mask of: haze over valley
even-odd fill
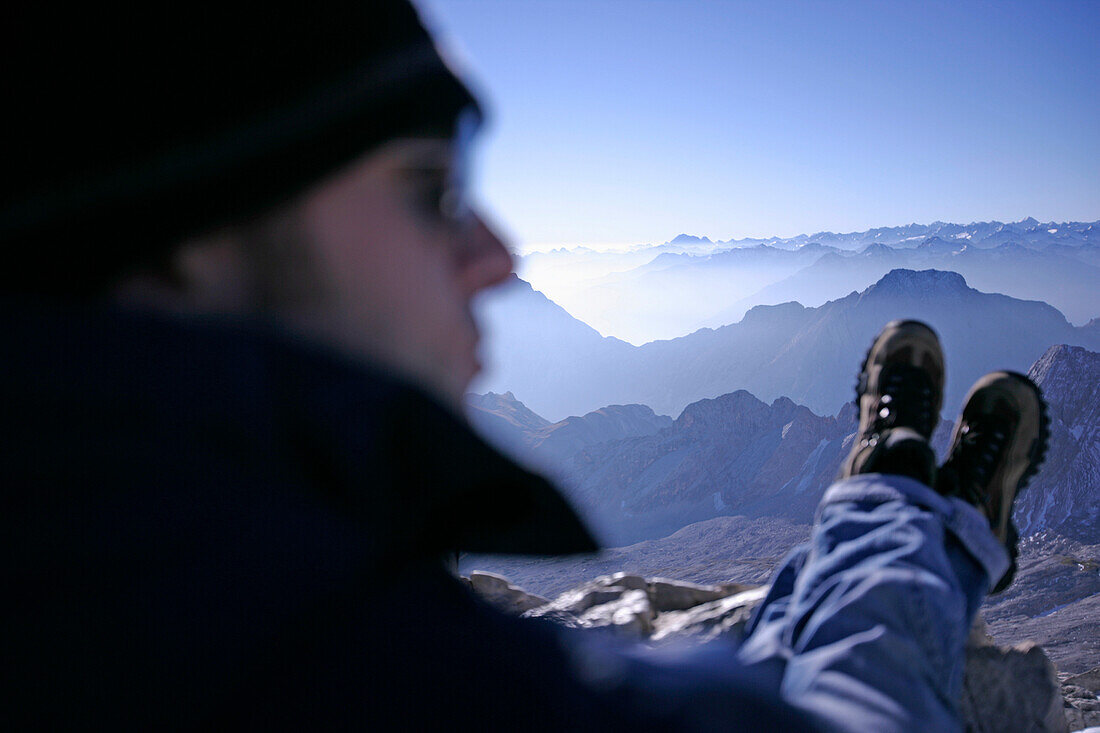
[[[685,335],[705,326],[715,328],[739,321],[751,307],[794,301],[811,308],[864,289],[893,269],[942,269],[961,273],[972,287],[1028,300],[1042,300],[1059,309],[1073,323],[1080,326],[1100,313],[1100,222],[1042,223],[1029,218],[1013,223],[991,222],[963,225],[943,223],[882,228],[848,234],[820,233],[789,238],[747,239],[714,242],[705,237],[681,235],[665,243],[600,251],[582,247],[528,253],[517,258],[517,274],[575,317],[602,333],[636,345]]]

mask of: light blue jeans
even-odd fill
[[[989,586],[1009,569],[1008,551],[993,535],[984,516],[962,500],[945,498],[917,481],[902,476],[866,474],[833,484],[824,493],[809,543],[792,552],[775,574],[770,592],[755,613],[738,653],[740,660],[776,681],[784,700],[840,730],[863,731],[960,730],[958,711],[964,665],[964,647],[971,625]]]
[[[676,706],[701,689],[723,685],[792,707],[829,731],[960,731],[959,706],[964,666],[964,648],[972,621],[993,580],[999,579],[1010,565],[1007,551],[992,535],[985,517],[967,503],[943,497],[915,480],[894,475],[866,474],[832,484],[823,495],[809,543],[793,551],[776,571],[770,591],[755,613],[738,648],[718,644],[692,649],[633,650],[622,653],[631,660],[611,675],[619,685],[631,688],[656,711]],[[716,729],[740,721],[710,718],[707,728]]]

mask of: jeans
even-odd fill
[[[708,679],[777,700],[829,731],[958,731],[965,644],[973,619],[993,580],[998,580],[1009,567],[1008,553],[992,534],[987,521],[971,504],[943,497],[911,478],[868,473],[838,482],[825,490],[809,543],[793,551],[776,571],[770,591],[755,612],[738,649],[708,647],[693,652],[670,650],[632,652],[634,664],[620,681],[667,705],[679,694],[690,695]]]
[[[942,497],[923,484],[902,476],[867,474],[836,483],[825,491],[809,544],[794,550],[775,574],[770,592],[754,615],[737,656],[744,664],[766,671],[778,681],[780,694],[788,703],[812,713],[832,728],[856,731],[956,730],[961,727],[958,715],[964,663],[964,646],[974,617],[991,584],[1002,576],[1009,566],[1007,550],[994,537],[984,516],[964,501]]]

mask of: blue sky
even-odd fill
[[[864,229],[913,222],[1015,220],[1031,215],[1044,220],[1100,220],[1100,2],[739,2],[716,0],[417,0],[468,70],[493,117],[478,151],[477,185],[483,203],[519,248],[549,245],[600,245],[666,241],[682,231],[718,239]]]

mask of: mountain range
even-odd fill
[[[784,239],[774,238],[718,242],[683,234],[666,243],[609,251],[575,248],[532,253],[518,258],[519,273],[539,290],[604,335],[612,335],[635,344],[681,336],[703,327],[717,327],[738,321],[752,306],[777,304],[794,300],[811,307],[865,288],[892,269],[941,269],[961,272],[976,288],[1020,298],[1044,300],[1058,308],[1074,323],[1080,324],[1100,315],[1100,293],[1092,284],[1100,273],[1100,223],[1042,223],[1027,219],[1013,223],[989,222],[964,225],[943,223],[874,229],[852,234],[821,233]]]
[[[985,249],[975,247],[966,240],[947,240],[937,236],[925,240],[916,247],[904,249],[874,243],[858,253],[828,252],[803,269],[766,287],[697,324],[715,327],[738,320],[747,310],[756,305],[796,300],[804,305],[814,306],[863,288],[895,268],[951,270],[963,275],[970,285],[980,290],[1000,293],[1027,300],[1042,300],[1059,309],[1071,322],[1084,323],[1100,314],[1100,245],[1091,244],[1075,247],[1052,245],[1044,250],[1030,249],[1012,242]]]
[[[609,404],[646,404],[658,413],[676,416],[690,403],[744,389],[767,403],[784,396],[820,415],[834,415],[851,398],[855,372],[866,347],[885,323],[895,318],[918,318],[937,329],[947,354],[946,413],[953,416],[970,384],[983,373],[1000,368],[1024,371],[1053,344],[1070,344],[1100,350],[1100,320],[1075,328],[1051,305],[971,289],[961,275],[944,270],[891,270],[870,287],[810,309],[795,302],[751,308],[738,323],[637,347],[620,340],[602,336],[517,278],[478,308],[488,331],[488,369],[476,386],[477,391],[511,392],[535,412],[553,421],[587,413]]]
[[[909,246],[930,237],[965,239],[981,247],[990,247],[1009,242],[1014,242],[1042,247],[1057,243],[1076,245],[1100,242],[1100,222],[1040,222],[1031,216],[1016,222],[991,221],[962,224],[937,221],[930,224],[911,224],[902,226],[873,228],[863,232],[843,233],[824,232],[787,238],[748,239],[734,240],[719,244],[743,246],[762,244],[792,248],[811,242],[834,246],[840,249],[859,250],[870,244],[881,244]]]
[[[718,516],[779,517],[801,524],[810,523],[822,491],[834,478],[854,439],[858,419],[854,404],[846,404],[835,417],[822,417],[784,397],[767,404],[743,390],[690,404],[675,421],[655,414],[645,405],[612,406],[553,424],[538,418],[511,394],[470,396],[471,420],[492,440],[520,459],[555,476],[609,545],[620,545],[665,536],[691,523]],[[1017,502],[1015,518],[1022,535],[1051,531],[1083,542],[1100,543],[1100,353],[1058,344],[1042,355],[1028,371],[1045,395],[1051,419],[1051,439],[1046,461]],[[952,422],[942,421],[931,441],[942,458],[946,454]]]

